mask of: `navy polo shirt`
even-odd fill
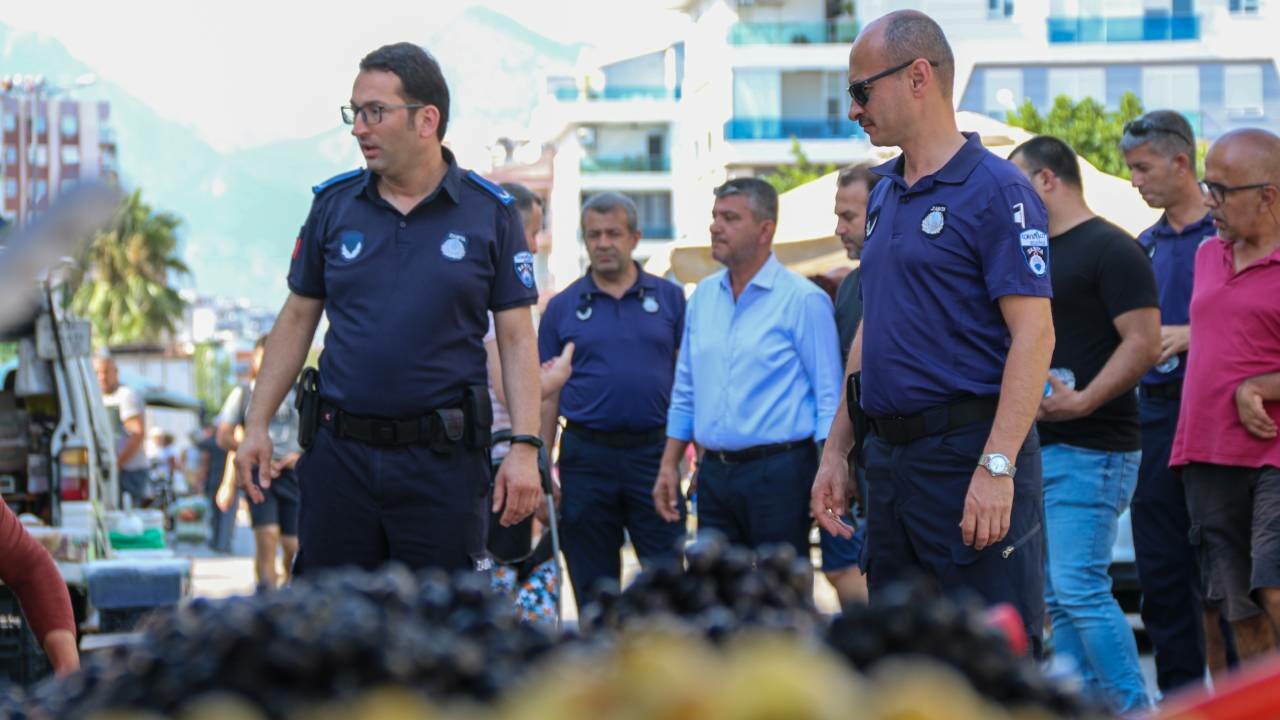
[[[406,215],[378,195],[376,174],[357,170],[316,187],[316,197],[297,242],[288,278],[289,289],[300,296],[323,299],[329,324],[320,361],[321,395],[349,413],[389,418],[414,417],[438,408],[459,406],[465,385],[487,385],[485,353],[482,340],[488,326],[487,313],[536,303],[533,266],[520,219],[508,193],[476,175],[459,169],[449,149],[443,150],[448,169],[439,187]]]
[[[873,170],[888,181],[878,183],[869,200],[862,268],[863,325],[862,406],[870,416],[909,415],[971,395],[998,395],[1011,336],[996,301],[1006,295],[1052,297],[1048,259],[1047,212],[1027,180],[1013,164],[986,151],[976,134],[966,133],[967,142],[936,174],[921,178],[909,189],[902,176],[904,159],[900,157]]]
[[[1164,215],[1152,226],[1139,235],[1138,240],[1151,259],[1156,279],[1162,325],[1188,325],[1196,252],[1203,242],[1217,234],[1210,213],[1198,221],[1188,225],[1179,232],[1172,228]],[[1185,372],[1186,353],[1182,353],[1147,371],[1141,383],[1155,385],[1181,381]]]
[[[575,344],[571,375],[560,395],[560,413],[569,421],[602,432],[640,432],[665,427],[685,318],[686,301],[680,287],[641,270],[636,282],[619,300],[600,290],[589,272],[557,295],[549,303],[540,323],[538,342],[542,362],[559,355],[569,341]]]

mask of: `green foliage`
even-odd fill
[[[210,342],[196,344],[192,357],[194,370],[196,395],[210,417],[217,412],[234,385],[235,381],[231,358],[222,351],[219,344]]]
[[[178,256],[176,229],[181,221],[170,213],[154,212],[150,206],[141,200],[140,191],[134,191],[122,204],[108,230],[99,233],[94,237],[81,260],[76,277],[70,285],[75,288],[71,301],[72,310],[92,322],[95,346],[160,340],[165,333],[172,333],[183,315],[186,304],[171,285],[178,276],[189,275],[190,271]]]
[[[17,342],[0,342],[0,366],[17,356]]]
[[[1130,176],[1119,146],[1124,124],[1144,113],[1141,102],[1131,91],[1123,94],[1118,111],[1107,111],[1102,104],[1089,97],[1075,103],[1065,96],[1057,96],[1048,114],[1042,116],[1029,99],[1014,112],[1008,113],[1008,123],[1037,135],[1052,135],[1068,143],[1077,153],[1103,172],[1125,178]]]
[[[816,165],[810,162],[797,139],[792,137],[791,153],[795,160],[794,164],[780,167],[774,172],[760,177],[774,187],[780,194],[835,171],[838,167],[834,164]]]

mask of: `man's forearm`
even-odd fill
[[[1159,354],[1158,344],[1153,348],[1143,339],[1136,337],[1122,338],[1122,340],[1097,375],[1081,392],[1086,402],[1087,410],[1091,413],[1120,395],[1131,390],[1137,385],[1143,375],[1155,364],[1154,360]]]
[[[504,388],[512,423],[512,434],[538,434],[540,421],[540,406],[541,396],[536,345],[531,322],[524,318],[521,328],[518,323],[498,321],[498,341]]]
[[[681,440],[676,438],[668,437],[665,445],[661,463],[662,466],[678,467],[680,461],[683,457],[690,441]]]
[[[1019,452],[1034,421],[1041,399],[1052,355],[1054,342],[1052,321],[1046,312],[1045,322],[1032,325],[1020,332],[1014,332],[1004,369],[996,416],[984,452],[1004,454],[1012,460]]]
[[[825,442],[823,454],[832,453],[834,457],[845,459],[852,450],[856,441],[853,425],[849,417],[847,401],[847,393],[843,391],[842,385],[838,407]],[[844,382],[847,383],[849,377],[861,369],[861,350],[862,326],[860,322],[851,345],[844,375]]]
[[[1257,376],[1250,378],[1244,382],[1257,391],[1265,401],[1280,401],[1280,372],[1276,372]]]
[[[542,399],[541,406],[540,433],[549,458],[552,457],[552,452],[554,448],[558,429],[559,401],[560,394],[557,390],[551,396]]]

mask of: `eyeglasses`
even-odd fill
[[[861,106],[866,106],[870,98],[870,86],[873,82],[898,72],[912,65],[917,59],[913,59],[899,65],[864,79],[851,83],[848,87],[848,95]],[[931,66],[938,67],[938,62],[928,61]]]
[[[362,106],[340,106],[343,123],[353,126],[357,114],[363,119],[366,125],[375,125],[381,123],[385,110],[404,109],[413,109],[426,107],[422,104],[384,105],[372,103]]]
[[[1205,197],[1212,197],[1217,204],[1222,204],[1225,200],[1227,195],[1234,192],[1252,189],[1259,189],[1272,186],[1274,183],[1258,183],[1235,186],[1227,186],[1220,183],[1208,181],[1200,181],[1199,186],[1202,193]]]
[[[1162,126],[1144,117],[1129,121],[1123,126],[1123,133],[1139,137],[1154,133],[1161,133],[1173,135],[1186,141],[1189,145],[1194,146],[1194,140],[1181,130]]]

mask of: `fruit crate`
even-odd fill
[[[154,607],[124,607],[126,608],[99,609],[99,631],[103,633],[128,633],[135,632],[139,624],[146,615],[157,609]]]
[[[27,689],[48,675],[51,669],[43,651],[33,634],[22,613],[16,597],[9,588],[0,586],[0,685],[4,680]]]

